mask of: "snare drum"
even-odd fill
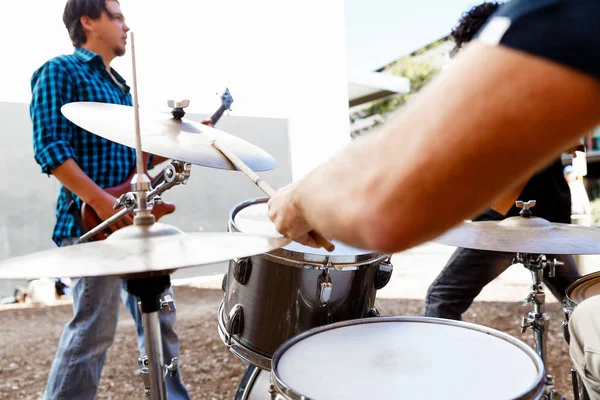
[[[563,323],[563,333],[568,344],[570,341],[570,337],[568,329],[568,323],[571,315],[578,304],[587,299],[594,296],[600,295],[600,272],[595,272],[590,274],[585,275],[569,285],[566,291],[566,295],[563,301],[563,310],[565,314],[565,319]]]
[[[271,382],[280,399],[294,400],[309,399],[409,399],[487,399],[542,399],[546,390],[544,365],[540,357],[527,345],[514,337],[492,329],[468,323],[434,318],[416,317],[381,317],[342,322],[313,329],[290,339],[277,350],[272,359]]]
[[[218,312],[218,326],[220,337],[233,353],[245,361],[269,371],[271,364],[271,357],[277,348],[290,338],[309,329],[334,322],[379,315],[374,305],[377,290],[385,286],[391,277],[392,269],[388,255],[354,248],[334,241],[336,248],[333,252],[309,247],[293,242],[280,249],[247,258],[231,261],[222,286],[225,295]],[[229,231],[267,235],[279,235],[268,217],[266,199],[249,200],[239,205],[230,212]]]

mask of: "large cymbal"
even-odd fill
[[[459,247],[483,250],[518,253],[543,254],[600,254],[600,229],[567,224],[553,223],[541,218],[517,216],[498,221],[465,222],[432,241],[442,244]]]
[[[10,259],[0,262],[0,278],[11,279],[31,279],[43,277],[89,277],[100,276],[145,277],[168,274],[179,268],[199,266],[258,254],[276,249],[289,243],[289,239],[273,236],[254,236],[238,233],[185,233],[169,225],[158,223],[148,227],[128,226],[117,231],[105,240],[52,249]]]
[[[256,171],[266,171],[274,168],[276,164],[275,159],[262,149],[241,139],[214,128],[183,118],[179,120],[173,118],[169,112],[150,112],[140,109],[140,127],[142,146],[142,151],[198,165],[222,169],[236,169],[229,160],[219,151],[211,145],[214,140],[221,142],[251,168]],[[128,106],[91,102],[76,102],[64,105],[61,109],[63,115],[73,123],[90,132],[114,142],[135,148],[135,137],[134,108]]]

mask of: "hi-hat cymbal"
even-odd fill
[[[232,152],[245,162],[251,168],[256,171],[265,171],[275,168],[276,162],[273,157],[260,148],[234,136],[214,128],[183,118],[179,120],[173,118],[169,112],[150,112],[140,109],[140,127],[142,150],[149,153],[202,166],[223,169],[236,169],[224,155],[211,145],[214,140],[221,142]],[[62,106],[61,110],[64,116],[75,124],[92,133],[114,142],[135,148],[136,142],[134,116],[134,108],[128,106],[91,102],[74,102]]]
[[[148,226],[129,226],[116,231],[107,240],[86,243],[43,251],[6,260],[0,263],[0,279],[32,279],[44,277],[93,277],[98,276],[145,277],[168,274],[179,268],[192,267],[220,262],[267,252],[281,247],[291,242],[287,238],[272,236],[254,236],[237,233],[185,233],[169,225],[158,223]]]
[[[499,221],[466,222],[438,237],[433,242],[459,247],[483,250],[517,253],[544,254],[600,254],[600,229],[569,224],[553,223],[541,218],[516,216]]]

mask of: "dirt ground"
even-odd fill
[[[246,364],[230,353],[220,339],[217,332],[217,307],[222,298],[221,290],[210,290],[187,287],[175,287],[178,320],[177,327],[181,342],[181,372],[185,383],[193,399],[233,399],[234,393],[246,368]],[[71,317],[71,306],[61,306],[0,311],[0,399],[38,399],[43,389],[63,325]],[[137,375],[137,352],[133,322],[127,312],[122,309],[115,341],[108,354],[98,392],[97,399],[143,399],[143,387]],[[533,344],[531,331],[521,334],[518,329],[520,317],[525,316],[529,309],[516,301],[512,303],[488,302],[475,303],[468,311],[465,320],[500,330],[520,338],[529,344]],[[549,370],[556,378],[556,388],[569,399],[573,398],[569,372],[571,364],[561,329],[563,314],[559,304],[553,303],[547,307],[550,317],[550,326],[548,350]],[[419,315],[422,311],[422,300],[393,300],[381,299],[377,305],[382,315]]]

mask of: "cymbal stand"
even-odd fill
[[[520,263],[531,272],[533,280],[532,290],[525,299],[523,305],[532,304],[533,310],[528,313],[527,317],[522,317],[520,323],[521,333],[524,333],[528,328],[532,328],[537,353],[541,358],[547,373],[547,326],[549,319],[548,314],[544,311],[545,299],[545,293],[543,285],[544,269],[549,267],[549,276],[554,278],[555,272],[555,267],[563,264],[562,262],[555,259],[549,261],[545,255],[535,255],[522,253],[518,253],[513,260],[513,264]],[[546,378],[549,391],[547,400],[562,399],[563,397],[554,390],[554,379],[551,374],[547,374]]]
[[[163,353],[160,326],[158,313],[162,306],[160,297],[163,292],[170,287],[170,275],[163,275],[144,279],[131,278],[126,280],[126,290],[139,299],[142,315],[146,352],[146,356],[137,362],[142,366],[142,377],[145,382],[145,394],[153,400],[167,400],[166,383],[166,374],[177,376],[177,359],[173,359],[168,367],[163,364]],[[125,208],[110,219],[104,222],[85,235],[81,239],[91,237],[131,211],[134,213],[134,224],[138,226],[149,226],[155,224],[155,218],[152,212],[153,199],[166,190],[179,183],[186,183],[192,166],[178,161],[173,161],[165,172],[165,183],[152,190],[150,180],[144,172],[138,103],[134,37],[134,33],[130,32],[133,75],[133,83],[132,88],[135,123],[136,153],[136,173],[132,179],[131,184],[132,191],[123,195],[116,201],[115,208],[125,205]]]
[[[140,372],[145,386],[145,396],[155,400],[162,400],[167,399],[166,390],[166,375],[173,377],[177,376],[178,370],[178,358],[173,358],[170,365],[163,365],[163,352],[159,319],[159,311],[165,307],[172,311],[176,310],[170,296],[165,296],[165,300],[161,299],[161,294],[170,287],[170,275],[165,275],[146,279],[130,279],[126,281],[126,290],[138,298],[142,314],[146,352],[146,356],[139,359],[138,364],[141,368]]]

